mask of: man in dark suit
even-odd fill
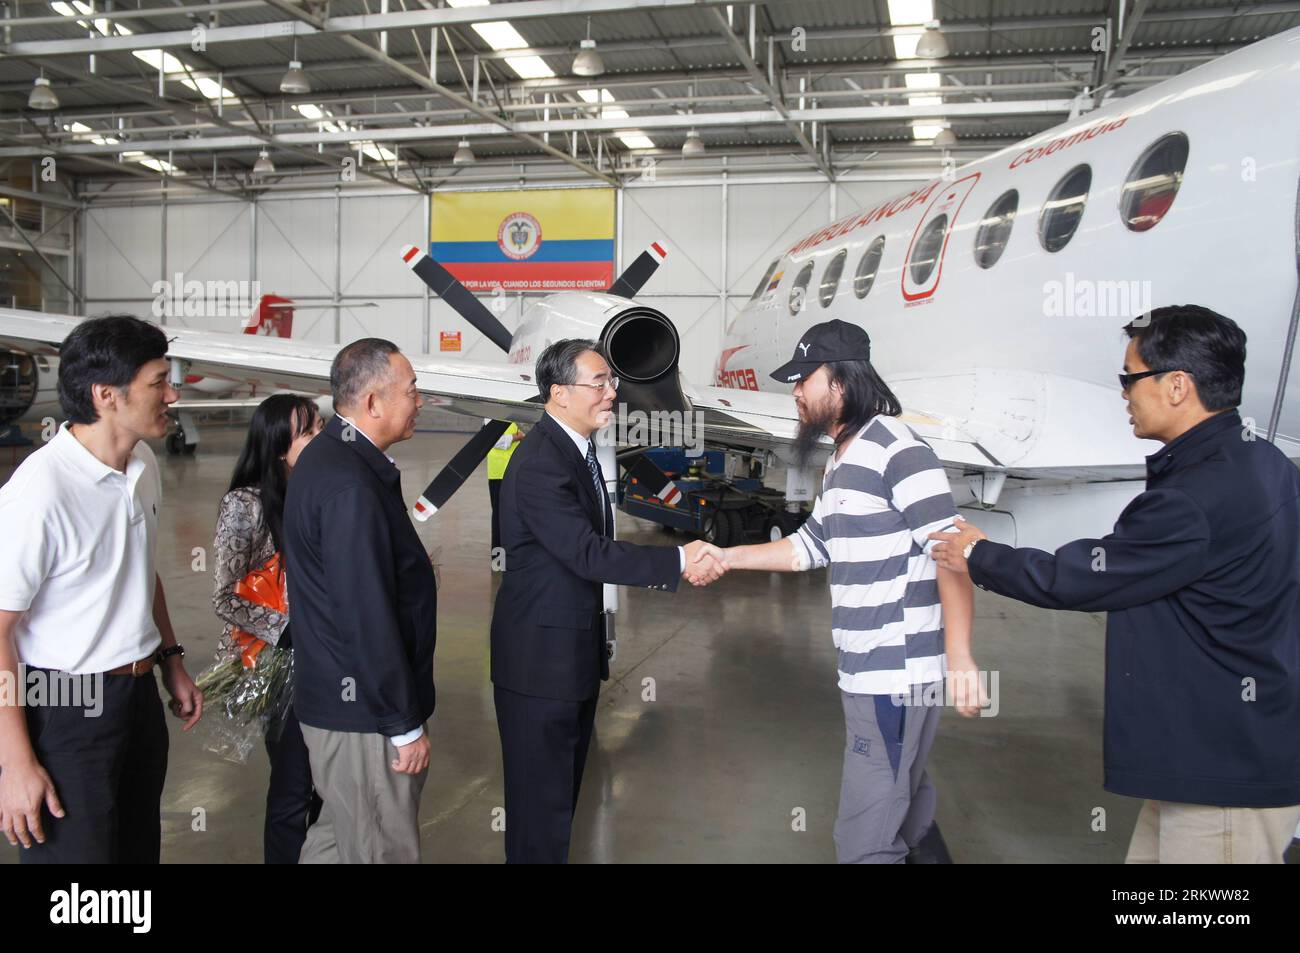
[[[502,484],[500,522],[506,569],[493,614],[491,634],[492,681],[504,764],[507,862],[565,862],[601,682],[610,674],[602,620],[602,583],[675,591],[680,576],[702,586],[722,575],[718,549],[698,540],[684,547],[641,546],[613,540],[613,515],[591,437],[609,422],[618,383],[595,341],[563,340],[549,346],[537,362],[536,377],[547,413],[518,446]]]
[[[290,478],[285,502],[283,534],[296,660],[295,708],[309,752],[313,784],[325,802],[318,822],[309,829],[300,863],[419,862],[418,806],[429,763],[429,743],[424,727],[435,708],[432,668],[436,634],[436,585],[430,561],[406,511],[398,469],[386,452],[394,443],[411,438],[422,403],[411,364],[390,341],[363,338],[340,350],[331,367],[331,385],[337,415],[302,452]]]

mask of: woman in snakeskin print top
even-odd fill
[[[323,427],[315,402],[300,395],[282,394],[269,397],[257,407],[227,494],[221,500],[214,541],[214,611],[225,623],[219,651],[226,653],[238,652],[231,642],[231,630],[238,627],[270,644],[264,651],[290,651],[289,616],[236,595],[235,587],[249,572],[264,565],[278,550],[286,480],[302,449]],[[268,727],[265,739],[271,766],[264,834],[265,863],[296,863],[307,829],[320,811],[320,801],[313,791],[307,750],[291,705],[283,717]]]

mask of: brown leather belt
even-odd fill
[[[145,658],[119,667],[104,673],[106,675],[128,675],[138,678],[148,674],[152,671],[155,663],[155,657],[152,653]]]

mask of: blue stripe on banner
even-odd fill
[[[441,263],[501,263],[506,264],[521,260],[531,262],[567,262],[612,261],[614,256],[614,240],[547,240],[543,238],[541,245],[533,255],[526,259],[514,259],[507,256],[496,242],[488,241],[430,242],[430,256]]]

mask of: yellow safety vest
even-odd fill
[[[508,449],[502,450],[494,448],[490,450],[487,456],[488,474],[488,480],[502,480],[510,459],[515,450],[519,446],[519,441],[512,441]],[[512,423],[502,436],[511,436],[519,432],[519,428],[516,424]]]

